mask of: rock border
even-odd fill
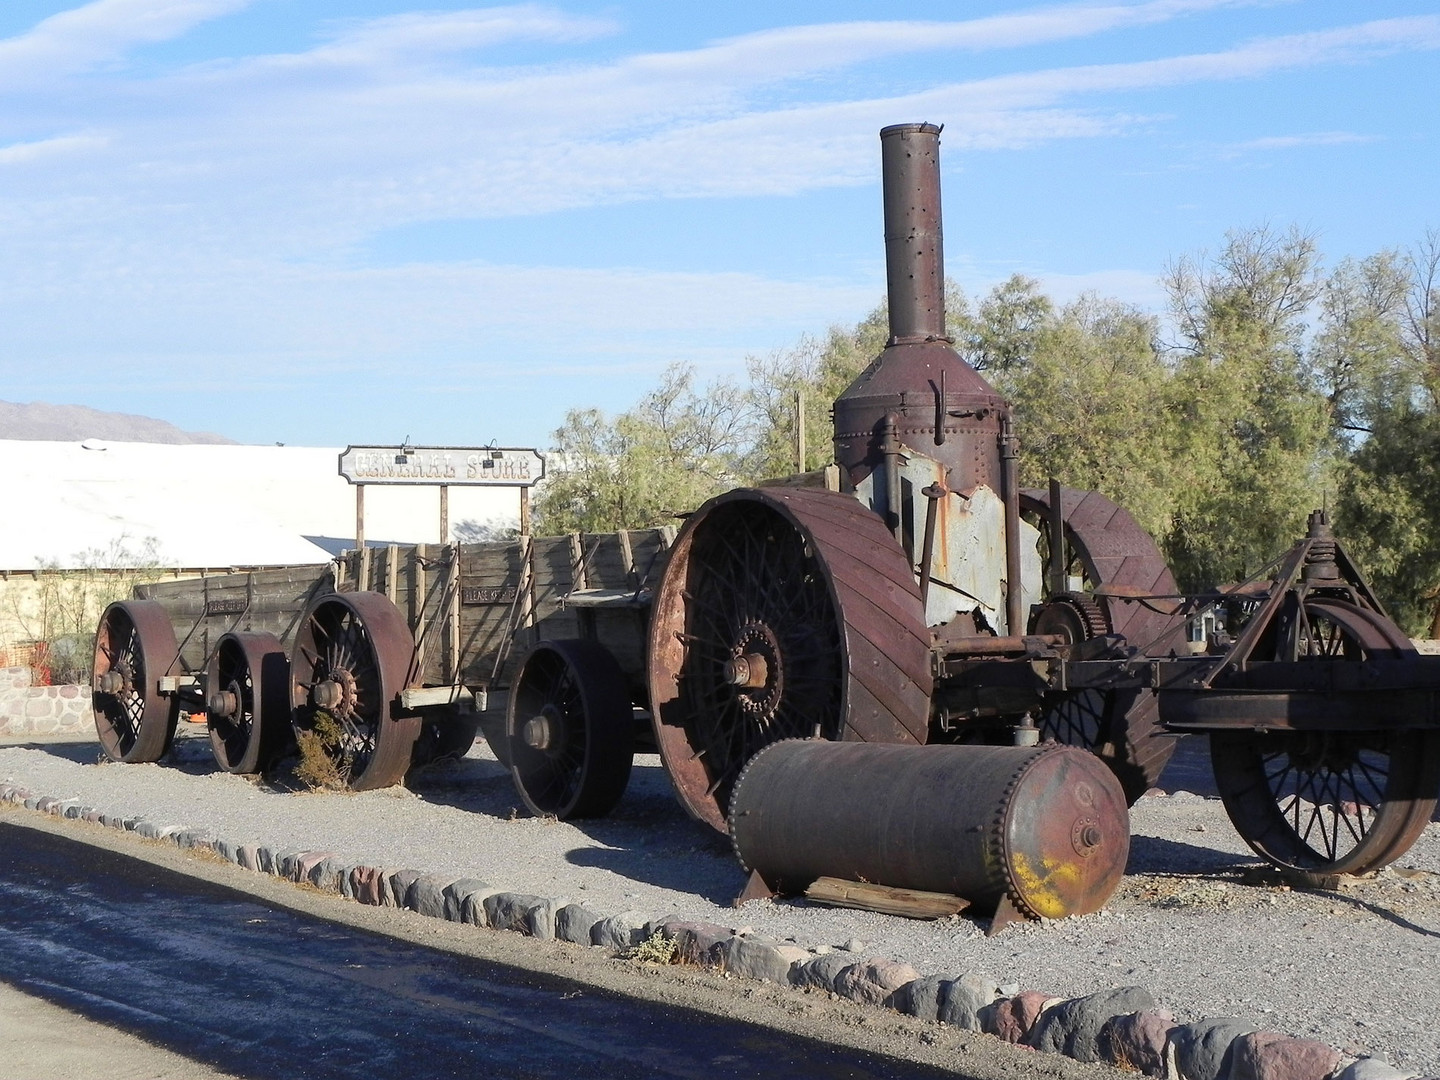
[[[1067,1000],[997,982],[989,974],[924,975],[908,964],[866,955],[863,941],[810,949],[738,929],[671,916],[654,919],[634,910],[607,915],[569,900],[499,889],[482,880],[346,862],[332,852],[283,850],[266,845],[236,844],[187,827],[109,814],[71,799],[40,795],[13,783],[0,783],[0,801],[50,816],[87,822],[215,856],[251,872],[264,873],[367,905],[407,909],[431,918],[614,951],[617,955],[694,965],[725,977],[761,980],[986,1034],[1015,1045],[1170,1080],[1416,1080],[1418,1074],[1397,1069],[1377,1057],[1346,1058],[1328,1044],[1264,1029],[1239,1018],[1210,1018],[1182,1024],[1144,988],[1127,986]]]

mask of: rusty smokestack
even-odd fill
[[[912,343],[945,338],[944,277],[940,196],[939,137],[942,127],[929,122],[891,125],[881,129],[885,244],[887,268],[890,344]]]

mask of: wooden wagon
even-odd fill
[[[100,621],[95,651],[94,708],[100,741],[108,757],[127,762],[158,760],[171,744],[181,710],[205,715],[216,760],[228,772],[259,772],[301,742],[324,751],[341,779],[357,791],[396,784],[412,766],[466,752],[481,729],[514,776],[522,798],[535,812],[567,817],[605,814],[624,792],[635,747],[648,739],[645,647],[651,591],[661,575],[675,531],[665,528],[481,543],[370,547],[325,564],[210,576],[136,587],[134,599],[110,605]]]

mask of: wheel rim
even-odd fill
[[[1161,654],[1168,652],[1173,640],[1165,635],[1182,621],[1173,616],[1151,610],[1142,604],[1094,594],[1103,585],[1128,585],[1149,594],[1173,594],[1178,590],[1164,557],[1149,535],[1126,510],[1096,492],[1062,489],[1068,560],[1067,579],[1080,579],[1081,592],[1052,597],[1047,574],[1043,596],[1048,602],[1077,603],[1077,619],[1093,633],[1097,617],[1104,628],[1100,632],[1122,635],[1133,645]],[[1036,721],[1042,737],[1086,749],[1102,758],[1119,779],[1131,804],[1155,784],[1174,750],[1175,740],[1160,725],[1155,694],[1147,689],[1106,690],[1094,689],[1050,694]],[[1040,532],[1039,553],[1043,568],[1049,565],[1049,492],[1029,489],[1021,494],[1021,509]]]
[[[102,615],[97,630],[92,679],[92,706],[102,751],[113,760],[131,763],[157,761],[169,747],[178,717],[178,700],[158,692],[156,680],[173,673],[178,665],[178,650],[172,626],[162,606],[152,601],[128,601],[111,604]]]
[[[288,683],[288,660],[278,639],[268,633],[232,632],[221,637],[207,669],[205,688],[209,734],[216,763],[227,772],[252,773],[266,767],[288,740],[290,721],[286,687]]]
[[[723,831],[731,788],[749,757],[774,741],[794,737],[923,743],[928,725],[930,682],[928,636],[913,574],[905,556],[877,516],[848,496],[824,492],[739,490],[710,501],[692,516],[675,545],[653,610],[649,676],[657,744],[683,805],[696,817]]]
[[[511,695],[507,712],[507,735],[512,776],[523,801],[535,814],[566,819],[603,816],[620,800],[627,785],[633,756],[633,712],[623,677],[609,653],[592,641],[541,642],[524,660]]]
[[[341,780],[354,790],[368,790],[400,782],[409,766],[411,750],[420,726],[420,718],[394,716],[395,699],[406,685],[415,650],[413,640],[401,614],[387,598],[374,592],[330,595],[313,603],[298,628],[291,655],[295,731],[299,738],[317,738]]]
[[[1211,736],[1212,765],[1222,798],[1236,830],[1258,854],[1282,868],[1317,876],[1364,873],[1384,865],[1407,850],[1434,811],[1440,774],[1440,740],[1435,733],[1392,729],[1359,732],[1278,730],[1214,732]],[[1383,617],[1344,601],[1312,597],[1286,614],[1275,636],[1278,659],[1340,658],[1355,660],[1414,652],[1407,638]]]

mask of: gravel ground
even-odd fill
[[[740,926],[809,946],[861,940],[869,954],[911,963],[923,973],[981,972],[1058,996],[1074,996],[1120,985],[1145,985],[1182,1020],[1236,1015],[1288,1034],[1320,1038],[1348,1054],[1372,1054],[1429,1076],[1440,1076],[1440,986],[1422,972],[1440,970],[1440,825],[1433,825],[1397,866],[1334,893],[1291,891],[1249,854],[1213,797],[1198,746],[1186,746],[1161,784],[1176,791],[1144,797],[1132,812],[1132,848],[1127,877],[1103,913],[1049,923],[1013,926],[990,939],[983,924],[961,918],[931,923],[792,902],[754,902],[737,911],[729,905],[744,879],[725,839],[685,817],[656,758],[640,757],[626,798],[611,819],[575,825],[524,817],[505,772],[480,743],[466,759],[421,772],[408,787],[361,794],[303,794],[216,771],[202,730],[182,733],[170,760],[158,765],[100,764],[94,741],[0,744],[0,779],[112,812],[208,830],[228,840],[332,852],[357,862],[482,878],[496,887],[571,898],[607,915],[631,908],[654,917],[671,914]]]

